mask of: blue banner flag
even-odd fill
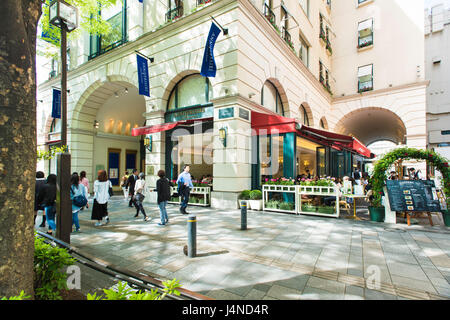
[[[203,60],[201,70],[201,75],[205,77],[215,77],[217,68],[216,69],[216,64],[214,58],[214,49],[215,43],[221,31],[216,24],[212,23],[205,48]]]
[[[52,109],[52,117],[55,118],[61,119],[61,90],[53,88],[53,92]]]
[[[140,95],[144,95],[150,97],[149,79],[148,60],[140,55],[136,55],[137,57],[137,67],[138,75],[139,89],[139,93]]]

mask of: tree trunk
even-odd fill
[[[35,62],[37,25],[41,14],[41,0],[2,0],[0,6],[0,297],[18,295],[22,289],[29,295],[33,296],[34,226],[33,222],[34,210],[34,197],[36,162],[36,73]]]

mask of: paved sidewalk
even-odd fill
[[[404,224],[390,225],[366,221],[290,215],[278,213],[248,211],[248,231],[240,231],[240,210],[220,210],[189,206],[188,211],[197,214],[197,258],[189,258],[183,254],[183,246],[187,244],[187,217],[179,213],[178,206],[168,205],[169,222],[168,226],[158,226],[159,212],[156,205],[145,204],[146,211],[153,219],[145,223],[141,214],[139,219],[134,218],[135,210],[127,207],[128,203],[115,196],[108,205],[111,222],[107,226],[94,227],[94,221],[90,221],[91,209],[80,212],[81,233],[72,233],[71,243],[78,248],[116,265],[161,279],[177,278],[186,289],[204,294],[216,299],[234,300],[295,299],[450,299],[450,230],[440,224],[433,227],[420,225],[408,226]],[[364,209],[358,214],[364,217]],[[378,275],[379,282],[374,282]]]

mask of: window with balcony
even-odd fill
[[[373,45],[373,20],[372,18],[361,22],[358,25],[358,47],[359,49],[367,47]]]
[[[373,64],[368,65],[364,66],[358,68],[358,92],[360,93],[373,90]]]
[[[331,94],[332,94],[331,89],[329,82],[330,74],[329,70],[327,69],[321,61],[319,61],[319,80],[320,82],[323,86],[325,90],[326,90]]]
[[[299,52],[299,56],[301,60],[305,65],[308,69],[309,65],[309,47],[306,42],[302,37],[303,36],[299,35],[300,45]]]
[[[263,11],[264,15],[266,18],[272,25],[277,31],[279,34],[280,32],[276,24],[276,16],[273,10],[273,5],[272,0],[265,0],[264,3]]]
[[[281,17],[282,33],[282,37],[289,46],[293,49],[294,49],[294,46],[291,37],[290,33],[288,32],[289,28],[289,19],[288,14],[284,8],[281,8]]]
[[[102,19],[106,20],[111,26],[111,31],[109,34],[100,36],[95,34],[91,34],[90,39],[90,51],[89,60],[96,57],[119,46],[127,41],[127,31],[126,6],[127,8],[126,0],[116,1],[116,4],[107,9],[102,10],[100,7],[100,12]]]
[[[329,31],[330,31],[329,27],[325,25],[323,16],[321,15],[323,14],[319,14],[320,30],[319,38],[324,42],[326,50],[331,54],[332,54],[332,50],[330,40]]]
[[[168,0],[168,7],[167,5],[168,10],[166,13],[166,22],[170,22],[175,20],[183,16],[184,12],[183,7],[183,1],[181,0]]]

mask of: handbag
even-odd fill
[[[74,196],[72,200],[72,203],[76,206],[81,208],[82,207],[86,206],[86,205],[88,202],[87,198],[82,194],[76,196]],[[75,194],[75,193],[72,188],[70,189],[73,194]]]

